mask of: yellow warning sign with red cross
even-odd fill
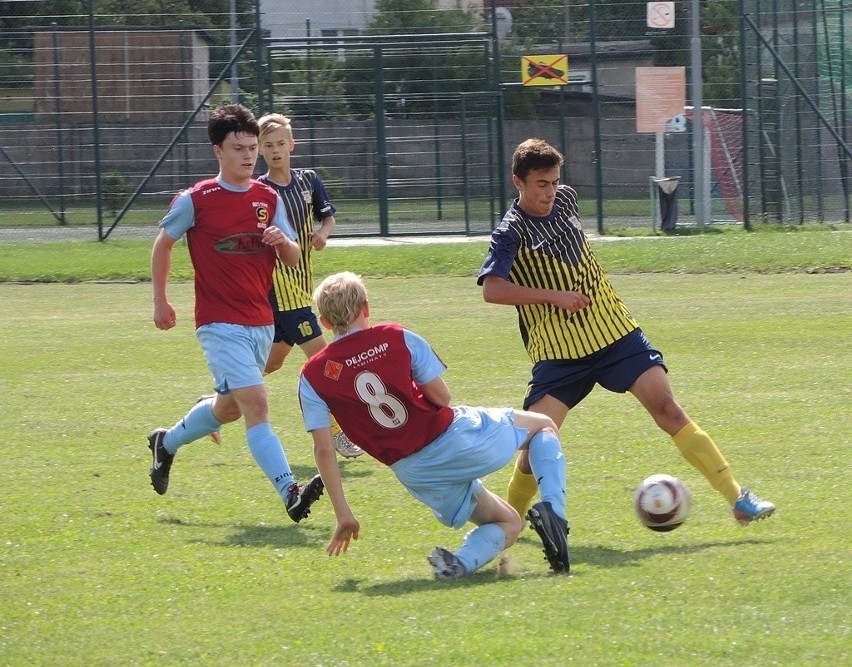
[[[521,79],[524,86],[544,85],[548,86],[567,85],[568,81],[568,59],[566,54],[548,54],[546,55],[526,55],[521,57]]]

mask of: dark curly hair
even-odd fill
[[[245,107],[239,104],[232,104],[217,108],[211,114],[208,121],[208,134],[211,144],[221,146],[228,134],[232,132],[237,133],[245,133],[259,136],[259,126],[253,113]]]
[[[532,170],[548,170],[563,165],[564,159],[561,153],[542,139],[530,138],[518,145],[513,155],[512,164],[512,174],[523,181]]]

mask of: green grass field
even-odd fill
[[[848,562],[852,489],[848,455],[852,434],[852,307],[848,233],[843,232],[739,238],[728,241],[707,237],[599,243],[597,253],[616,270],[613,282],[654,343],[664,351],[675,393],[690,415],[714,437],[740,479],[779,507],[770,520],[741,529],[720,496],[688,465],[632,398],[597,390],[568,417],[561,436],[569,465],[572,576],[550,575],[534,531],[526,531],[503,562],[457,582],[435,582],[425,558],[436,544],[455,548],[464,534],[443,527],[399,486],[388,469],[367,458],[341,462],[349,499],[362,524],[361,539],[338,559],[323,554],[335,520],[325,497],[306,521],[294,525],[247,450],[239,425],[226,425],[222,446],[204,440],[180,450],[167,497],[156,496],[149,484],[146,435],[152,427],[172,424],[211,384],[192,330],[192,283],[177,281],[170,290],[180,325],[168,333],[152,326],[149,284],[70,282],[98,279],[133,280],[144,249],[127,250],[125,267],[106,274],[96,266],[111,244],[86,244],[93,255],[73,247],[53,248],[61,284],[0,284],[0,385],[6,398],[2,418],[7,472],[0,490],[3,511],[0,598],[0,665],[316,665],[333,666],[508,665],[838,665],[850,663]],[[331,249],[317,258],[318,275],[350,266],[366,276],[374,320],[398,320],[428,337],[449,367],[445,375],[457,403],[520,406],[529,370],[512,309],[485,304],[473,280],[484,244],[430,247]],[[694,508],[686,525],[670,534],[652,533],[633,517],[632,489],[654,471],[678,475],[692,488]],[[298,352],[270,379],[274,423],[298,478],[313,474],[310,439],[302,428],[294,389],[301,356]],[[0,279],[45,279],[52,261],[41,246],[2,246]],[[503,494],[510,469],[488,477],[487,486]],[[649,253],[669,268],[648,274]],[[30,276],[13,272],[10,264],[30,265]],[[77,270],[65,265],[76,254]]]

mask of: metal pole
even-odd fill
[[[491,0],[491,21],[494,61],[494,88],[498,94],[497,149],[498,177],[498,191],[500,215],[506,210],[506,188],[505,161],[504,132],[504,114],[501,85],[501,71],[500,67],[501,61],[499,42],[497,30],[496,0]]]
[[[256,53],[255,61],[256,79],[256,87],[258,111],[259,116],[264,115],[264,89],[265,85],[263,67],[263,58],[264,44],[262,38],[261,23],[260,0],[255,0],[255,13]]]
[[[469,188],[468,187],[468,169],[467,146],[466,136],[467,132],[467,117],[466,96],[463,92],[460,97],[461,135],[460,139],[461,145],[462,175],[462,191],[464,206],[465,232],[469,234],[470,230]]]
[[[307,98],[310,102],[314,98],[313,91],[313,76],[312,53],[311,45],[308,43],[305,57],[306,71]],[[310,104],[306,109],[309,121],[309,136],[308,155],[312,164],[314,161],[314,149],[316,137],[315,134],[314,105]],[[306,21],[306,36],[311,38],[311,20],[309,17]]]
[[[59,221],[61,225],[66,225],[64,190],[65,190],[65,171],[64,148],[63,130],[61,102],[61,70],[59,64],[59,52],[57,22],[52,22],[52,31],[54,75],[55,79],[54,84],[55,109],[56,117],[56,139],[58,151],[57,160],[59,197]]]
[[[745,10],[745,0],[740,0],[740,70],[741,92],[742,122],[742,207],[744,230],[751,231],[750,216],[750,204],[749,200],[750,192],[749,169],[749,127],[748,118],[749,114],[748,101],[747,56],[746,24],[744,20]]]
[[[595,0],[590,0],[589,5],[590,35],[590,64],[592,72],[592,96],[594,131],[594,152],[597,222],[597,230],[599,234],[604,234],[603,214],[602,155],[599,99],[598,90],[597,62],[596,51],[596,35]]]
[[[815,162],[818,166],[818,176],[815,182],[817,203],[817,220],[824,220],[824,196],[822,172],[823,158],[822,152],[821,131],[819,124],[816,124],[813,129],[813,145],[815,148],[816,158]],[[811,40],[815,53],[814,60],[818,62],[818,46],[819,42],[818,35],[818,26],[817,3],[813,2],[811,9]],[[820,97],[821,93],[820,88],[821,86],[819,74],[815,77],[814,94],[814,99],[817,106],[821,106]]]
[[[567,152],[567,134],[565,124],[565,96],[566,84],[559,86],[560,99],[559,110],[559,123],[560,149],[564,156]],[[568,161],[566,158],[563,162],[560,176],[563,183],[568,183],[567,165]],[[563,39],[558,39],[558,49],[557,53],[564,54],[564,48]],[[567,18],[568,7],[570,3],[566,2],[566,22]]]
[[[709,218],[705,200],[705,147],[702,111],[703,101],[702,70],[702,59],[700,37],[700,25],[699,0],[691,0],[691,36],[690,40],[691,70],[691,85],[693,105],[693,157],[695,216],[697,225],[701,228]]]
[[[374,47],[375,93],[375,114],[378,164],[380,236],[389,236],[388,193],[388,163],[385,126],[385,112],[383,72],[383,56],[382,47],[378,45]]]
[[[230,24],[230,51],[233,62],[231,66],[231,102],[236,105],[239,101],[238,68],[235,58],[238,49],[237,42],[236,0],[229,0]]]
[[[844,0],[840,0],[839,4],[840,16],[840,74],[841,88],[840,92],[841,108],[840,124],[843,141],[847,145],[848,129],[847,131],[848,107],[847,100],[848,96],[846,87],[847,83],[847,74],[846,65],[848,49],[846,39],[846,9]],[[850,177],[848,160],[844,160],[842,152],[838,151],[840,158],[841,183],[844,195],[844,219],[846,223],[850,223]]]
[[[803,139],[801,100],[799,96],[794,96],[794,106],[796,145],[796,172],[798,209],[798,224],[804,224],[805,206],[805,197]],[[801,80],[801,64],[799,29],[799,20],[800,16],[798,8],[795,4],[791,9],[793,16],[793,39],[794,69],[796,78]]]
[[[438,82],[436,54],[432,53],[431,63],[432,67],[432,81],[433,85],[432,96],[432,112],[433,134],[434,159],[436,179],[436,214],[438,220],[443,220],[442,183],[441,137],[440,130],[438,104]]]
[[[106,238],[103,234],[103,209],[101,179],[100,146],[99,121],[98,90],[96,63],[95,25],[94,18],[93,0],[88,0],[89,20],[89,46],[90,54],[93,128],[96,198],[98,240],[102,241]]]

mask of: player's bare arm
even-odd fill
[[[581,293],[573,291],[565,291],[526,287],[512,283],[498,276],[489,275],[484,278],[482,287],[484,300],[489,303],[514,306],[529,304],[550,304],[556,307],[574,313],[588,306],[590,302],[589,297]]]
[[[165,230],[161,230],[156,238],[152,249],[151,262],[151,274],[154,306],[153,321],[158,329],[167,330],[175,326],[176,322],[176,314],[173,307],[168,301],[166,292],[171,265],[171,254],[176,241],[167,234]]]
[[[314,249],[321,250],[326,247],[327,241],[336,224],[335,216],[328,216],[321,221],[319,229],[311,233],[311,244]]]
[[[300,250],[297,243],[287,238],[284,232],[278,227],[273,225],[266,228],[262,236],[262,241],[266,244],[274,247],[279,258],[287,266],[292,267],[296,266],[300,258]]]
[[[449,388],[445,382],[440,376],[425,384],[420,387],[425,398],[434,405],[440,407],[449,405],[451,398],[451,394]]]
[[[321,428],[311,432],[314,443],[314,457],[327,494],[334,510],[337,523],[333,536],[326,548],[326,553],[330,556],[335,556],[347,551],[350,541],[358,539],[360,527],[345,498],[336,451],[331,436],[331,428]]]

